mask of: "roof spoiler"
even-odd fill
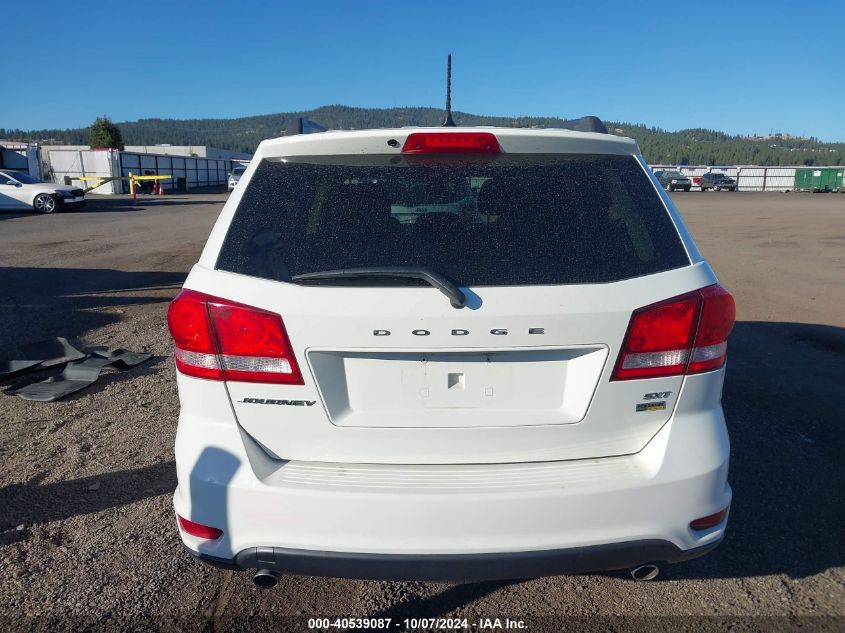
[[[564,129],[582,132],[592,132],[605,134],[609,133],[607,128],[601,120],[595,116],[585,116],[578,119],[564,121],[559,127]]]

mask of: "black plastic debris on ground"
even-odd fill
[[[64,337],[27,344],[20,347],[15,360],[0,360],[0,380],[22,373],[86,358],[87,354],[75,348]]]
[[[17,358],[10,360],[0,360],[0,380],[58,365],[65,364],[61,372],[42,381],[28,384],[18,388],[13,387],[6,389],[5,393],[29,400],[44,402],[55,401],[70,395],[95,383],[104,368],[109,367],[123,372],[151,358],[151,353],[138,353],[120,349],[111,350],[101,347],[96,347],[81,352],[62,337],[21,346],[16,354]]]

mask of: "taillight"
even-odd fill
[[[274,313],[189,290],[181,290],[168,309],[168,324],[175,346],[175,357],[178,370],[186,375],[215,380],[293,384],[304,384],[280,315]]]
[[[217,356],[217,352],[204,295],[188,290],[182,290],[168,307],[168,326],[175,345],[175,355],[177,368],[184,373],[203,378],[222,380],[222,373]]]
[[[611,380],[621,380],[660,377],[703,372],[719,368],[724,364],[726,355],[726,340],[732,329],[735,318],[735,305],[732,296],[720,286],[715,285],[635,310],[632,316]]]
[[[214,540],[222,536],[223,531],[217,528],[193,522],[177,515],[178,522],[182,530],[191,535],[203,539]]]
[[[495,135],[488,132],[425,132],[423,133],[413,133],[408,136],[402,148],[402,154],[444,153],[500,154],[500,146]]]
[[[735,303],[733,297],[721,286],[715,285],[699,290],[703,300],[700,319],[687,373],[698,373],[720,368],[725,362],[727,344],[726,339],[732,330],[735,320]]]

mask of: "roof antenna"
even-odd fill
[[[442,125],[445,127],[457,127],[452,117],[451,108],[451,54],[448,54],[447,65],[447,82],[446,105],[446,116]]]

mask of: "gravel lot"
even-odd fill
[[[270,593],[254,589],[250,575],[216,570],[196,563],[181,551],[169,499],[175,486],[173,448],[178,402],[165,320],[166,307],[197,257],[227,194],[220,192],[142,199],[136,207],[125,197],[91,201],[88,211],[50,216],[0,214],[0,358],[19,344],[59,334],[81,344],[119,346],[152,352],[153,360],[129,372],[104,374],[95,386],[58,403],[35,403],[0,394],[0,630],[35,629],[306,630],[308,616],[384,617],[439,616],[522,619],[529,630],[699,630],[707,624],[713,630],[843,630],[845,626],[845,483],[842,399],[845,395],[845,195],[709,193],[674,193],[698,243],[738,302],[738,324],[732,337],[724,401],[733,443],[732,482],[735,495],[727,541],[710,556],[667,569],[660,582],[634,583],[620,574],[548,578],[525,582],[458,585],[358,581],[287,577]]]

